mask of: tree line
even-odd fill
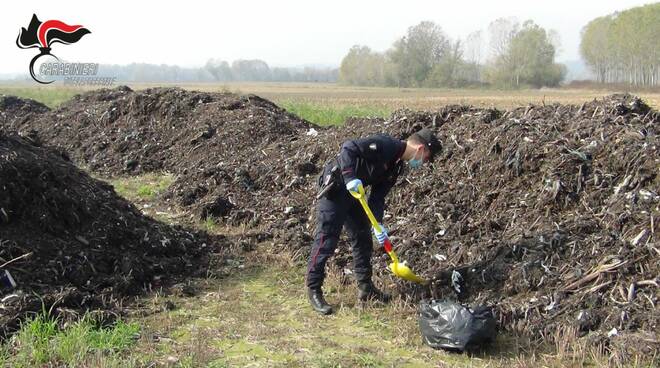
[[[555,56],[558,45],[558,38],[556,32],[546,30],[530,20],[522,24],[511,18],[500,18],[491,23],[488,28],[488,40],[485,39],[483,31],[472,32],[465,40],[451,40],[437,23],[424,21],[408,29],[406,35],[396,40],[388,50],[382,53],[373,51],[368,46],[358,45],[352,47],[342,61],[339,70],[339,82],[353,85],[413,87],[457,87],[490,85],[507,88],[557,86],[567,72],[563,65],[555,63]]]
[[[101,65],[99,74],[116,76],[118,81],[123,82],[214,82],[247,81],[301,82],[336,82],[338,78],[338,68],[294,67],[269,67],[265,61],[257,59],[249,60],[236,60],[231,63],[217,59],[209,59],[203,67],[182,67],[174,65],[137,63],[125,65]]]
[[[209,59],[203,69],[209,72],[213,77],[215,81],[270,81],[287,82],[291,81],[300,82],[336,82],[338,77],[338,68],[324,68],[304,67],[300,68],[284,67],[276,67],[270,68],[266,62],[258,59],[246,60],[236,60],[231,63],[218,59]]]
[[[637,86],[660,86],[660,3],[655,3],[633,8],[594,19],[583,28],[580,51],[582,57],[595,74],[598,82],[605,83],[627,83]]]

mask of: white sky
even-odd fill
[[[654,1],[634,0],[556,0],[424,1],[418,0],[394,1],[350,0],[318,1],[308,0],[196,1],[192,0],[171,2],[161,1],[118,0],[104,1],[4,1],[0,13],[0,54],[2,62],[0,74],[26,72],[31,58],[38,53],[36,49],[21,50],[14,43],[21,27],[27,27],[34,12],[41,21],[56,19],[72,25],[81,24],[92,31],[74,45],[55,44],[52,54],[70,61],[123,64],[138,62],[174,64],[185,66],[200,66],[212,57],[228,60],[255,58],[264,59],[270,66],[288,66],[314,64],[337,66],[352,44],[363,44],[379,51],[385,50],[411,26],[425,19],[437,22],[452,39],[463,38],[472,31],[486,29],[490,22],[499,17],[515,16],[521,21],[531,19],[543,27],[557,30],[562,38],[558,61],[579,59],[580,29],[593,18]]]

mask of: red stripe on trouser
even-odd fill
[[[309,274],[311,271],[316,265],[316,263],[317,257],[320,251],[324,244],[324,236],[325,235],[321,234],[320,244],[317,250],[312,258],[312,262],[308,268],[307,275],[307,279],[309,276]]]

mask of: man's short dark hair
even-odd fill
[[[413,141],[415,143],[423,144],[429,149],[431,161],[437,153],[441,150],[441,145],[435,134],[429,129],[424,128],[418,131],[411,135],[408,139]]]

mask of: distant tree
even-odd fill
[[[459,73],[464,64],[461,43],[460,41],[456,41],[441,57],[438,63],[436,63],[425,80],[425,85],[431,87],[459,87],[467,83],[463,73]]]
[[[479,30],[471,33],[467,36],[465,42],[463,42],[463,53],[466,61],[469,62],[478,64],[481,63],[483,55],[482,56],[483,46],[483,34],[481,30]]]
[[[406,87],[411,86],[414,79],[414,72],[410,69],[406,69],[406,56],[404,39],[402,38],[393,43],[392,47],[385,52],[386,59],[385,78],[387,85],[401,87]]]
[[[257,59],[247,60],[240,59],[233,61],[231,68],[232,72],[237,81],[266,81],[271,80],[270,68],[265,61]]]
[[[518,21],[513,16],[508,18],[499,18],[489,24],[488,28],[489,34],[489,42],[492,58],[495,59],[506,57],[512,40],[518,31],[519,27]]]
[[[463,78],[469,83],[475,82],[478,83],[482,82],[481,70],[482,58],[484,57],[483,50],[484,43],[483,32],[481,30],[472,32],[468,35],[463,43],[464,64],[462,70],[463,74],[464,72]]]
[[[516,80],[516,86],[519,86],[521,80],[535,87],[550,86],[556,86],[562,80],[561,69],[554,66],[555,48],[545,30],[531,21],[527,21],[523,25],[522,29],[512,38],[509,53]]]
[[[228,62],[218,59],[209,59],[203,68],[211,74],[216,81],[230,81],[233,79],[232,72]]]
[[[163,64],[159,65],[138,63],[134,63],[127,65],[101,65],[100,69],[104,75],[117,76],[117,82],[224,82],[236,80],[251,81],[268,81],[272,80],[283,81],[331,82],[336,82],[338,77],[338,70],[334,68],[317,68],[313,67],[299,68],[276,68],[270,69],[266,63],[260,60],[237,60],[233,65],[240,74],[240,79],[234,75],[234,70],[230,67],[228,62],[218,59],[209,59],[202,68],[187,68]]]
[[[599,82],[618,83],[628,83],[641,86],[655,86],[660,84],[660,3],[654,3],[630,9],[594,19],[583,28],[580,49],[581,54],[587,64],[595,73]]]
[[[333,68],[304,67],[302,73],[303,71],[305,81],[310,82],[334,82],[338,80],[338,69]]]
[[[499,18],[489,25],[489,41],[492,56],[489,67],[485,68],[482,63],[486,58],[483,49],[485,43],[482,31],[472,32],[464,41],[458,40],[453,41],[444,33],[439,25],[429,21],[424,21],[407,29],[407,34],[395,41],[390,49],[383,54],[375,52],[366,46],[353,46],[342,60],[338,78],[342,83],[358,85],[382,85],[404,87],[459,87],[472,84],[483,84],[485,80],[497,86],[506,87],[534,86],[557,86],[565,74],[565,67],[554,62],[556,50],[559,45],[559,39],[556,32],[545,30],[530,20],[521,25],[513,18]]]
[[[422,86],[434,67],[451,51],[451,42],[439,25],[430,21],[423,21],[417,25],[409,28],[406,35],[402,38],[395,42],[392,48],[388,54],[389,59],[396,67],[397,78],[401,86]]]
[[[555,47],[545,29],[528,20],[520,28],[516,27],[511,28],[513,33],[507,33],[506,41],[497,41],[493,44],[494,50],[498,53],[491,67],[489,78],[491,82],[504,87],[515,87],[528,86],[537,87],[558,85],[565,75],[565,67],[554,62],[555,54]],[[499,48],[503,44],[507,46],[503,49]]]
[[[290,70],[287,68],[275,67],[271,69],[272,73],[272,80],[274,81],[283,82],[287,82],[292,80],[292,74]]]
[[[594,71],[599,82],[605,82],[607,74],[613,64],[613,60],[609,57],[612,53],[610,42],[610,29],[612,26],[612,20],[608,17],[597,18],[590,22],[582,31],[582,38],[580,46],[580,53],[586,62]]]
[[[372,86],[385,84],[384,73],[384,69],[385,59],[383,55],[372,51],[369,47],[356,45],[351,48],[346,56],[342,60],[339,70],[339,81],[346,84]]]

